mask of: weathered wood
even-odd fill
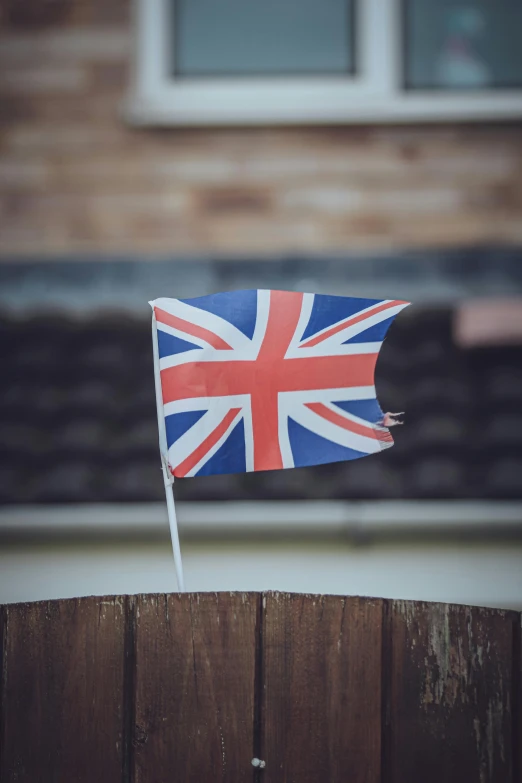
[[[3,718],[0,767],[0,780],[4,783],[74,782],[79,783],[114,783],[122,778],[122,735],[124,599],[111,597],[100,599],[93,598],[4,606],[4,633]]]
[[[421,780],[425,783],[509,783],[513,780],[512,709],[517,696],[514,691],[513,664],[515,613],[458,606],[404,602],[393,602],[391,623],[392,651],[389,691],[391,715],[388,764],[384,781],[391,783],[406,783]]]
[[[515,763],[513,779],[516,783],[522,783],[522,616],[518,614],[515,620],[515,643],[513,646],[513,669],[515,673],[514,694],[512,710],[513,730],[513,746],[515,749]]]
[[[321,781],[332,783],[379,783],[381,759],[381,663],[383,603],[379,600],[325,596],[270,594],[264,598],[262,679],[263,683],[261,754],[267,763],[263,779],[266,783],[314,783]]]
[[[244,783],[522,783],[522,671],[520,614],[489,609],[332,596],[220,593],[77,599],[0,607],[0,783],[161,783]],[[252,757],[263,759],[265,768],[252,768]]]
[[[3,752],[5,733],[4,729],[5,725],[6,705],[6,701],[4,697],[5,690],[6,662],[6,649],[5,645],[6,639],[6,618],[7,608],[0,605],[0,782],[2,779],[2,768]]]
[[[212,781],[227,783],[251,783],[253,772],[251,764],[254,746],[254,697],[256,630],[258,596],[251,594],[185,594],[164,596],[143,596],[138,599],[136,610],[136,642],[134,766],[136,783],[163,781],[204,783]]]

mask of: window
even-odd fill
[[[353,21],[353,0],[245,0],[170,0],[170,10],[173,27],[173,76],[183,78],[234,76],[279,76],[336,74],[345,75],[354,72]]]
[[[407,0],[405,12],[405,84],[410,89],[434,88],[446,90],[497,89],[522,87],[522,2],[518,0],[477,0],[465,3],[459,0]]]
[[[129,120],[138,124],[161,125],[340,123],[503,118],[522,117],[522,0],[383,0],[170,0],[135,0],[136,47],[132,85],[125,109]]]

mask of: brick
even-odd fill
[[[67,21],[70,26],[88,26],[106,24],[125,24],[129,22],[131,4],[132,0],[101,0],[84,0],[81,2],[77,1],[69,4],[69,15]]]
[[[271,208],[270,194],[266,190],[244,187],[237,185],[235,187],[209,188],[201,191],[198,195],[198,211],[204,213],[236,213],[241,214],[245,212],[265,212]]]
[[[463,177],[467,179],[488,178],[500,178],[509,177],[517,160],[517,154],[509,149],[494,151],[479,148],[472,151],[460,150],[443,152],[438,154],[428,151],[419,162],[419,167],[423,174],[439,178],[448,176],[455,179]]]
[[[380,238],[389,238],[392,233],[392,220],[386,216],[378,215],[371,211],[368,211],[352,217],[337,228],[337,233],[345,243],[348,239],[352,242],[358,237],[363,244],[371,244],[371,242]]]
[[[240,165],[226,158],[203,156],[189,158],[181,157],[174,159],[170,153],[162,157],[156,155],[154,159],[147,161],[146,167],[151,176],[159,180],[166,181],[183,182],[191,184],[224,183],[241,177],[241,169]]]
[[[34,2],[34,0],[2,0],[1,12],[3,24],[7,27],[20,28],[43,28],[62,23],[66,17],[69,3],[65,0],[40,0],[40,2]]]
[[[5,94],[0,102],[0,118],[5,124],[8,119],[9,106],[13,107],[14,112],[11,116],[11,125],[14,130],[18,127],[38,127],[43,130],[57,128],[62,135],[65,128],[79,126],[92,126],[95,134],[102,128],[112,127],[118,131],[119,142],[124,136],[130,139],[136,137],[131,130],[122,124],[118,113],[119,103],[113,92],[101,89],[94,89],[89,77],[89,84],[87,89],[80,92],[47,93],[43,92],[22,95]],[[4,111],[3,103],[7,103],[7,107]]]
[[[22,98],[21,96],[12,94],[8,95],[6,94],[1,96],[0,103],[0,126],[12,126],[13,123],[27,123],[36,120],[38,115],[35,109],[33,101],[26,97]]]
[[[28,58],[32,61],[47,62],[66,61],[71,64],[78,62],[125,62],[130,50],[131,35],[128,27],[117,26],[109,27],[101,26],[83,29],[66,28],[47,32],[43,35],[22,33],[5,35],[0,38],[0,62],[13,66],[17,64],[21,67],[27,64]]]
[[[114,94],[119,91],[123,92],[127,85],[129,77],[129,69],[126,62],[124,60],[115,62],[102,62],[91,64],[89,68],[90,82],[94,91],[101,90],[110,94],[114,101]]]
[[[272,179],[294,179],[309,178],[327,174],[333,177],[360,175],[384,175],[391,174],[396,175],[404,172],[404,165],[400,160],[389,154],[385,155],[374,150],[354,150],[347,148],[344,152],[333,155],[331,150],[321,151],[316,154],[303,154],[296,156],[291,153],[287,154],[282,150],[279,154],[268,157],[261,156],[245,161],[244,170],[246,178],[263,180]]]
[[[522,194],[517,185],[513,182],[507,181],[507,182],[490,185],[479,189],[475,189],[469,193],[467,200],[468,205],[477,209],[489,212],[508,211],[512,210],[515,211],[520,210],[522,206]]]
[[[112,149],[121,145],[122,137],[122,131],[109,126],[93,127],[84,124],[65,125],[54,125],[49,123],[41,126],[31,124],[27,125],[17,125],[5,132],[4,139],[5,148],[14,151],[32,154],[36,153],[51,154],[58,152],[62,155],[71,154],[88,154],[101,149]]]
[[[38,190],[47,185],[49,181],[49,168],[44,162],[36,161],[14,160],[4,159],[0,158],[0,187],[5,188],[34,188]]]
[[[367,210],[372,208],[379,212],[417,214],[425,214],[429,215],[443,213],[452,213],[462,205],[464,200],[462,195],[457,189],[431,188],[427,187],[422,189],[412,187],[411,189],[397,188],[390,190],[378,190],[366,194],[365,204]]]
[[[88,196],[89,205],[93,212],[106,214],[110,218],[116,219],[118,215],[123,215],[133,219],[137,216],[157,215],[161,213],[167,220],[175,214],[183,212],[188,205],[189,197],[186,192],[174,192],[126,193],[106,194],[100,193]]]
[[[56,67],[38,68],[13,69],[7,70],[3,68],[0,72],[0,91],[12,92],[18,95],[22,94],[43,93],[77,92],[82,90],[88,85],[88,76],[85,69],[77,67],[73,68],[69,67],[65,69]]]
[[[327,214],[343,214],[359,210],[363,202],[363,193],[354,189],[338,187],[328,187],[320,186],[288,190],[283,193],[279,202],[283,208],[311,211]]]

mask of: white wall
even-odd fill
[[[300,543],[296,542],[246,543],[192,541],[182,544],[187,590],[194,591],[274,589],[288,591],[369,595],[398,598],[449,602],[522,609],[522,543],[373,544],[354,546],[347,543]],[[102,594],[176,591],[173,563],[168,543],[109,542],[33,545],[29,541],[0,546],[0,603]]]

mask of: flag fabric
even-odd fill
[[[242,290],[188,299],[161,298],[151,302],[156,320],[158,356],[169,468],[174,477],[181,477],[298,467],[360,458],[394,445],[376,397],[374,370],[382,342],[394,317],[410,303],[397,300],[378,300],[263,290]]]

